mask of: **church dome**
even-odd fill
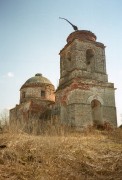
[[[42,76],[42,74],[38,73],[36,74],[35,75],[35,76],[30,78],[24,83],[20,89],[20,103],[27,102],[31,100],[36,101],[38,100],[39,102],[46,101],[54,102],[55,100],[55,89],[54,85],[50,82],[50,80],[45,77]]]
[[[25,88],[26,87],[39,86],[44,85],[42,84],[52,85],[51,81],[45,77],[42,76],[42,74],[38,73],[36,74],[35,75],[35,76],[30,78],[22,85],[21,89]]]
[[[90,31],[84,30],[79,30],[77,31],[76,31],[72,33],[68,36],[67,41],[69,43],[73,41],[75,39],[83,40],[87,40],[94,41],[95,42],[97,37],[96,36],[95,34]]]

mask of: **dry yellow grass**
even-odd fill
[[[101,132],[96,130],[87,131],[80,133],[73,132],[66,135],[51,136],[47,135],[33,136],[35,135],[29,135],[22,133],[15,134],[8,132],[0,134],[0,145],[6,145],[7,147],[0,149],[0,180],[88,180],[110,180],[122,180],[122,129],[117,129],[110,132],[104,131]]]

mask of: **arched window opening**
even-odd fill
[[[86,54],[86,63],[87,65],[91,64],[92,59],[94,55],[94,50],[92,49],[87,49]]]
[[[71,61],[71,53],[69,52],[68,51],[67,56],[68,61]]]

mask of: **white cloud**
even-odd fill
[[[11,78],[14,77],[14,73],[10,72],[8,72],[7,75],[7,77]]]

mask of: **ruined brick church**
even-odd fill
[[[108,82],[108,77],[106,72],[106,68],[105,47],[103,43],[97,42],[95,34],[90,31],[82,30],[77,30],[69,35],[67,39],[67,43],[64,47],[60,52],[60,74],[59,85],[56,91],[53,84],[45,77],[41,74],[37,73],[34,77],[32,77],[25,82],[20,89],[20,103],[14,108],[10,110],[10,124],[18,124],[29,132],[31,132],[34,124],[37,124],[39,129],[41,128],[41,122],[50,120],[56,117],[58,118],[59,122],[65,124],[77,127],[83,127],[94,124],[101,125],[107,122],[115,126],[117,125],[116,109],[115,104],[115,89],[113,83]]]

